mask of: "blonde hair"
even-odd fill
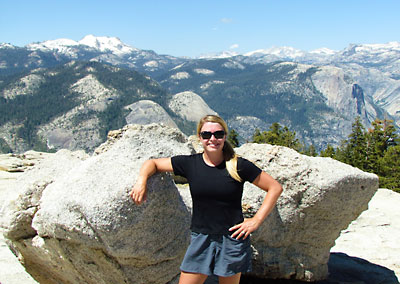
[[[238,173],[237,168],[237,163],[238,157],[230,143],[226,140],[225,140],[223,148],[223,156],[226,163],[226,167],[228,172],[232,178],[239,182],[242,182],[242,180]],[[216,123],[220,124],[223,128],[227,136],[228,134],[228,127],[226,123],[221,117],[214,115],[207,115],[200,119],[200,120],[197,126],[197,135],[199,136],[202,128],[205,123],[208,122]]]

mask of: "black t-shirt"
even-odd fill
[[[229,228],[244,221],[241,204],[244,182],[246,181],[253,182],[261,172],[259,168],[244,158],[239,157],[237,165],[238,173],[243,182],[238,182],[230,176],[226,168],[225,161],[215,167],[210,166],[205,163],[201,154],[175,156],[171,158],[174,174],[182,176],[188,179],[193,203],[193,209],[191,230],[199,233],[210,234],[229,234]]]

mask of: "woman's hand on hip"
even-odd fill
[[[261,222],[255,218],[245,218],[243,222],[234,226],[229,229],[230,232],[234,231],[231,237],[238,239],[242,238],[245,239],[260,226]]]

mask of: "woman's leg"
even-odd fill
[[[229,277],[223,277],[219,276],[219,284],[239,284],[240,282],[241,273],[239,273]]]
[[[181,271],[179,282],[179,284],[202,284],[206,280],[208,276],[203,274],[196,273],[192,273]]]

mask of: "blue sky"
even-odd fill
[[[400,0],[266,0],[246,1],[204,0],[200,1],[188,0],[139,0],[115,0],[111,1],[101,0],[0,0],[0,42],[23,46],[29,43],[61,38],[68,38],[78,41],[88,34],[117,37],[127,44],[142,49],[149,49],[161,54],[195,57],[204,54],[229,50],[241,53],[278,46],[288,46],[307,51],[324,47],[336,50],[342,50],[352,43],[386,43],[392,41],[400,41]]]

